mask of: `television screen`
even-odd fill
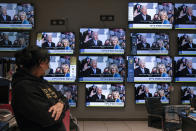
[[[49,65],[50,69],[49,73],[43,78],[50,82],[75,82],[76,78],[76,57],[72,56],[50,56],[50,61]]]
[[[182,104],[190,104],[190,99],[195,98],[196,98],[196,86],[181,86],[181,100]]]
[[[125,44],[126,46],[125,36],[126,34],[125,29],[120,29],[102,28],[81,28],[80,31],[80,53],[83,54],[124,54]]]
[[[178,42],[177,40],[178,44],[178,47],[179,55],[196,55],[196,34],[178,34]]]
[[[130,82],[171,82],[172,80],[172,59],[168,56],[129,56],[127,57],[128,63],[128,76],[127,81]]]
[[[37,36],[37,40],[36,44],[40,47],[48,49],[49,54],[73,54],[73,50],[75,49],[75,34],[72,32],[41,32],[43,33],[38,33]]]
[[[160,33],[131,33],[131,41],[132,47],[131,54],[134,55],[168,55],[169,49],[169,36],[168,34]]]
[[[12,76],[16,71],[17,67],[15,63],[15,58],[13,57],[0,57],[0,78],[4,78],[10,80],[11,81],[12,80]]]
[[[124,107],[125,99],[125,88],[123,84],[86,84],[86,106],[89,107]]]
[[[125,74],[125,70],[126,68],[124,58],[120,56],[79,56],[79,60],[78,64],[79,68],[79,81],[82,82],[123,82]]]
[[[0,51],[16,51],[24,48],[28,46],[30,41],[29,38],[30,37],[29,32],[0,32]]]
[[[175,4],[175,10],[174,14],[175,22],[175,29],[196,29],[196,4],[188,4],[182,3],[179,3]]]
[[[145,102],[145,98],[152,97],[160,97],[161,102],[164,103],[169,103],[169,98],[170,88],[171,88],[169,84],[162,83],[160,84],[135,84],[135,100],[136,104],[144,104]]]
[[[8,3],[0,3],[0,11],[1,9],[0,18],[0,29],[28,29],[28,30],[33,28],[34,26],[34,6],[30,4],[26,4]]]
[[[58,84],[54,84],[56,85],[52,85],[56,88],[56,90],[61,92],[67,99],[69,103],[69,106],[72,107],[76,107],[77,99],[77,86],[76,85],[72,85]]]
[[[173,16],[174,14],[174,5],[171,3],[132,3],[132,2],[128,4],[128,27],[131,29],[168,29],[172,29],[172,25],[174,20]]]
[[[196,57],[174,57],[174,64],[175,68],[174,66],[175,78],[175,82],[196,82]]]

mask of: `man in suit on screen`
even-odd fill
[[[91,63],[91,67],[85,70],[84,75],[87,77],[93,77],[100,76],[101,72],[101,69],[97,68],[97,61],[96,60],[92,60]]]
[[[137,44],[137,50],[141,50],[150,49],[150,44],[148,43],[147,42],[145,37],[143,36],[141,36],[141,42]]]
[[[196,44],[193,43],[193,39],[190,37],[189,36],[188,41],[185,45],[183,45],[182,49],[185,50],[196,50]]]
[[[140,59],[139,62],[139,67],[134,70],[134,75],[135,77],[139,77],[148,76],[146,75],[150,74],[150,72],[148,68],[145,68],[145,61]]]
[[[1,7],[1,12],[0,19],[0,23],[2,23],[6,24],[10,22],[11,20],[11,18],[8,14],[7,16],[7,11],[6,7]]]
[[[193,12],[192,7],[187,7],[186,15],[184,15],[181,19],[181,23],[192,23],[196,22],[196,16],[193,15]]]
[[[146,6],[142,6],[141,9],[141,13],[138,15],[134,17],[134,22],[137,23],[142,23],[146,21],[151,21],[151,16],[147,14],[147,10]]]
[[[103,102],[105,99],[105,95],[102,94],[102,88],[101,87],[97,87],[96,92],[97,93],[93,95],[90,99],[91,102]]]
[[[53,42],[52,41],[52,35],[47,35],[47,41],[42,44],[42,48],[51,48],[55,47],[55,43]]]
[[[97,47],[102,46],[102,41],[98,40],[98,33],[97,32],[93,32],[92,35],[92,40],[91,38],[88,42],[87,40],[87,44],[86,42],[88,48],[99,48]]]
[[[180,76],[187,77],[195,77],[196,73],[196,68],[195,70],[192,66],[192,60],[187,60],[186,65],[186,67],[180,71]]]

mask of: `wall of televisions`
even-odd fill
[[[11,3],[1,2],[0,7],[1,11],[0,16],[0,76],[10,80],[16,70],[14,52],[29,46],[34,45],[47,49],[50,55],[50,72],[44,78],[53,84],[56,89],[60,91],[69,99],[69,103],[73,114],[79,118],[146,118],[146,113],[144,104],[146,97],[161,97],[162,104],[190,104],[189,98],[196,97],[196,22],[196,3],[179,2],[175,1],[171,3],[155,2],[145,2],[127,1],[122,4],[113,2],[115,6],[126,7],[127,14],[125,22],[118,24],[119,16],[113,15],[118,18],[114,23],[110,22],[91,24],[85,24],[89,20],[83,20],[81,15],[81,20],[84,24],[78,28],[67,22],[73,18],[65,18],[65,24],[62,28],[58,26],[47,25],[45,29],[39,25],[43,19],[43,13],[46,7],[42,9],[46,0],[41,2],[15,2]],[[82,4],[81,0],[76,5],[82,5],[96,7],[103,4],[105,2],[97,2],[97,6],[88,0],[84,0]],[[57,6],[62,7],[59,2],[55,7],[47,20],[59,14],[54,11]],[[68,11],[75,5],[72,2],[67,2],[69,6]],[[47,2],[50,7],[55,2]],[[103,6],[104,11],[109,4]],[[75,12],[70,12],[70,16],[75,14]],[[124,11],[116,13],[122,15]],[[84,15],[87,11],[84,8]],[[66,4],[66,0],[61,2]],[[88,14],[93,14],[93,10]],[[71,25],[72,29],[67,26]]]

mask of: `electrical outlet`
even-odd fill
[[[114,21],[114,15],[100,15],[100,21]]]
[[[51,22],[51,25],[64,25],[65,24],[65,20],[63,19],[53,19],[49,22]]]

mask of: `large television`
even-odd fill
[[[177,41],[178,45],[178,54],[181,55],[196,55],[196,34],[185,33],[181,34],[183,33],[180,33],[179,32]]]
[[[53,86],[55,87],[57,91],[60,91],[63,95],[64,96],[66,97],[69,103],[69,106],[72,107],[76,107],[77,103],[77,85],[71,84],[72,85],[68,84],[70,85],[64,84],[54,84]]]
[[[170,85],[166,83],[160,83],[158,84],[135,84],[135,100],[136,104],[143,104],[145,103],[145,99],[149,97],[160,97],[160,101],[163,103],[169,103],[170,95],[169,97],[170,93],[169,95],[171,89]]]
[[[24,48],[28,46],[30,41],[30,36],[29,32],[0,32],[0,51],[16,51]]]
[[[172,27],[174,19],[173,17],[174,13],[174,5],[171,3],[141,3],[132,2],[128,3],[128,27],[131,29],[172,29]]]
[[[175,29],[196,29],[196,4],[186,3],[176,3],[175,6],[175,14],[174,12],[175,23],[174,25]]]
[[[127,57],[128,63],[128,76],[127,81],[130,82],[171,82],[172,80],[172,61],[171,57],[167,56],[129,56]]]
[[[190,99],[195,98],[196,98],[196,86],[181,86],[181,100],[182,104],[190,104]]]
[[[45,79],[50,82],[75,82],[76,78],[76,57],[74,56],[50,56],[49,69],[50,69],[49,73],[45,76],[44,75],[44,79]]]
[[[134,55],[168,55],[169,49],[169,35],[164,33],[131,33],[131,43],[132,45],[131,50],[131,54]]]
[[[10,3],[0,3],[0,11],[1,9],[0,18],[0,29],[18,29],[29,30],[33,28],[34,26],[34,7],[33,5],[28,3],[24,4]]]
[[[196,57],[174,57],[174,67],[175,65],[174,69],[175,77],[175,82],[196,82]]]
[[[125,88],[123,84],[86,84],[86,106],[89,107],[124,107],[125,103]]]
[[[12,79],[13,74],[16,72],[17,67],[15,63],[15,58],[13,57],[0,57],[0,78],[2,78],[7,79],[11,81]]]
[[[124,81],[125,73],[126,72],[125,69],[126,69],[125,62],[124,58],[121,56],[79,56],[79,60],[78,64],[79,72],[78,76],[80,82],[122,82]]]
[[[80,31],[80,53],[83,54],[124,54],[124,50],[126,45],[126,37],[125,39],[126,34],[125,29],[119,28],[120,29],[114,28],[81,28]]]
[[[43,33],[38,33],[37,36],[37,40],[36,44],[40,47],[48,49],[49,54],[72,54],[74,53],[75,45],[75,34],[72,32],[41,32]]]

